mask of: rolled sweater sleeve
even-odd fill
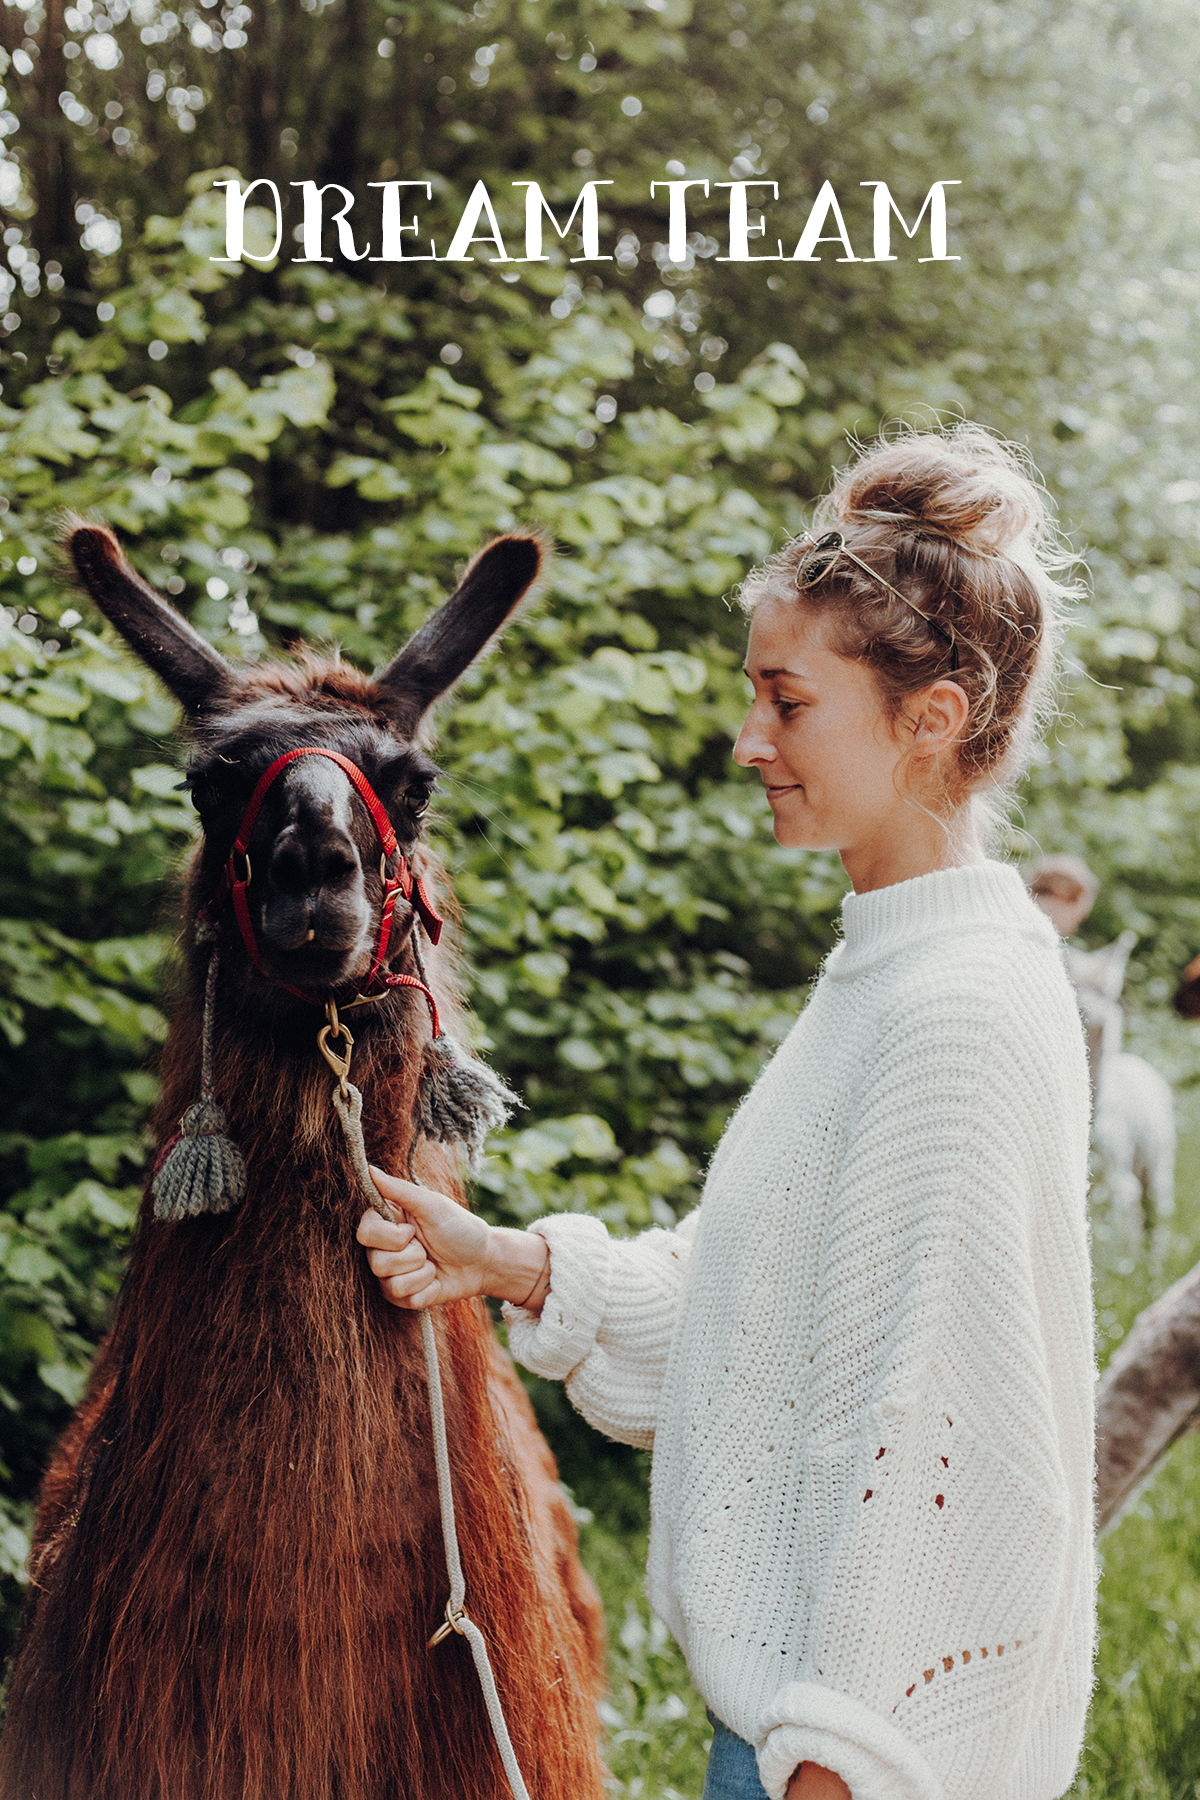
[[[1088,1121],[1083,1074],[1065,1084],[1054,1057],[1080,1057],[1075,1026],[1064,1016],[1053,1031],[1030,1013],[1031,995],[981,986],[981,994],[915,992],[882,1028],[824,1233],[808,1408],[799,1453],[819,1554],[811,1593],[808,1643],[797,1678],[782,1684],[762,1713],[757,1739],[761,1780],[771,1800],[780,1800],[798,1763],[809,1760],[838,1772],[856,1800],[1041,1800],[1068,1784],[1045,1786],[1046,1746],[1035,1742],[1051,1679],[1087,1613],[1080,1592],[1091,1576],[1091,1337],[1081,1179]],[[1083,1717],[1064,1723],[1077,1745]]]
[[[673,1230],[655,1229],[628,1240],[611,1238],[602,1222],[586,1215],[551,1215],[529,1228],[545,1238],[550,1248],[550,1290],[540,1316],[513,1305],[503,1307],[512,1353],[525,1367],[546,1378],[564,1380],[571,1403],[596,1428],[612,1439],[648,1449],[653,1443],[663,1379],[697,1220],[695,1211]]]

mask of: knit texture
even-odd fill
[[[513,1352],[535,1372],[566,1379],[570,1399],[604,1433],[653,1449],[650,1599],[682,1645],[699,1692],[730,1729],[756,1744],[764,1788],[778,1800],[801,1759],[837,1770],[858,1800],[1051,1800],[1071,1786],[1081,1742],[1093,1660],[1092,1442],[1094,1372],[1086,1218],[1088,1087],[1082,1031],[1053,930],[1010,868],[982,862],[845,900],[843,932],[802,1015],[732,1120],[714,1159],[699,1208],[677,1229],[614,1242],[590,1219],[560,1215],[534,1226],[550,1241],[552,1290],[542,1318],[507,1308]]]

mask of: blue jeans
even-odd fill
[[[708,1716],[714,1731],[702,1800],[768,1800],[758,1775],[756,1756],[752,1746],[734,1734],[709,1712]]]

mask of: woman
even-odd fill
[[[1053,931],[1012,869],[984,858],[989,801],[1020,773],[1053,674],[1061,590],[1050,576],[1043,497],[1012,453],[977,426],[880,442],[838,478],[813,527],[751,576],[742,597],[752,620],[746,670],[755,692],[734,758],[762,776],[780,844],[839,851],[854,890],[843,905],[843,933],[798,1021],[726,1128],[698,1208],[675,1229],[615,1242],[592,1217],[553,1215],[523,1232],[493,1229],[444,1198],[379,1173],[378,1186],[414,1223],[393,1227],[369,1211],[358,1232],[389,1301],[411,1309],[478,1292],[505,1299],[513,1354],[542,1376],[562,1378],[581,1413],[612,1438],[653,1448],[649,1597],[682,1646],[716,1725],[705,1800],[1053,1800],[1073,1780],[1091,1680],[1094,1597],[1092,1541],[1092,1335],[1085,1211],[1088,1087],[1081,1028]]]

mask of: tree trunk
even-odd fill
[[[1140,1315],[1122,1346],[1114,1355],[1101,1382],[1097,1397],[1097,1526],[1101,1531],[1111,1524],[1174,1441],[1200,1425],[1200,1263]]]
[[[341,30],[334,44],[330,70],[336,83],[318,179],[322,183],[339,183],[354,193],[359,169],[362,127],[364,120],[364,92],[366,32],[366,8],[363,0],[344,0],[344,13]]]
[[[37,109],[33,121],[35,135],[32,162],[37,209],[32,225],[33,240],[43,264],[52,259],[59,263],[71,284],[81,279],[83,261],[74,224],[70,138],[57,96],[66,88],[67,65],[64,55],[63,0],[45,0],[37,81]]]

